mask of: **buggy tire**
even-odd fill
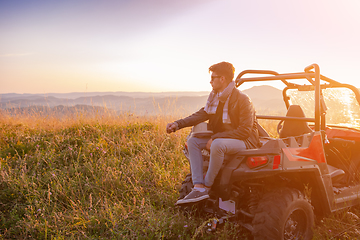
[[[286,188],[280,188],[266,194],[264,196],[259,202],[253,221],[253,232],[254,240],[259,240],[300,239],[305,240],[312,239],[313,234],[312,230],[314,223],[314,214],[312,206],[300,191],[296,189]]]
[[[181,187],[179,191],[179,198],[177,199],[182,199],[191,192],[191,191],[193,187],[192,177],[191,174],[187,174],[187,176],[186,176],[184,181],[182,183]]]
[[[179,209],[183,212],[189,214],[194,214],[200,216],[203,214],[202,205],[199,204],[201,203],[193,203],[189,204],[183,204],[179,206]],[[185,178],[185,179],[182,183],[182,185],[179,191],[179,198],[177,199],[182,199],[191,192],[191,191],[193,187],[192,177],[191,174],[188,174]]]

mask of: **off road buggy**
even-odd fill
[[[304,72],[285,74],[279,74],[273,71],[247,70],[240,73],[235,80],[237,88],[245,83],[258,83],[270,85],[275,81],[281,81],[285,86],[281,94],[286,107],[284,116],[274,115],[257,115],[258,122],[278,121],[278,136],[270,137],[266,130],[260,125],[258,126],[262,144],[262,148],[245,150],[234,156],[227,156],[221,169],[209,194],[210,198],[195,205],[196,209],[216,215],[217,219],[209,225],[210,229],[215,229],[217,224],[230,220],[235,221],[252,232],[254,239],[311,239],[315,216],[323,216],[331,213],[360,203],[360,131],[355,128],[351,128],[349,124],[356,124],[360,114],[360,94],[358,89],[351,85],[337,82],[320,74],[319,66],[314,64],[305,68]],[[190,173],[183,182],[180,191],[180,199],[184,197],[190,192],[193,185]],[[206,136],[209,132],[203,124],[193,127],[191,134]],[[204,149],[204,171],[206,171],[208,156]],[[188,158],[187,148],[185,143],[184,152]],[[330,106],[334,112],[330,115]],[[339,92],[345,89],[346,93]]]

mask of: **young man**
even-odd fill
[[[198,111],[187,117],[167,124],[166,129],[167,133],[171,133],[183,128],[196,125],[209,119],[208,128],[214,132],[210,139],[192,137],[187,140],[188,146],[192,176],[194,187],[190,193],[184,198],[177,201],[176,205],[197,202],[209,198],[208,192],[213,184],[214,180],[220,169],[223,163],[225,154],[235,154],[241,150],[260,147],[259,137],[254,107],[249,97],[237,89],[233,80],[235,70],[232,64],[227,62],[221,62],[211,66],[208,71],[211,72],[211,79],[210,83],[213,89],[208,98],[206,105]],[[205,147],[210,150],[210,157],[209,166],[205,178],[203,176],[203,160],[201,152]]]

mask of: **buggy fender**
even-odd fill
[[[317,165],[311,165],[302,168],[300,173],[298,168],[289,168],[281,173],[279,173],[279,176],[284,177],[290,181],[290,184],[304,192],[306,196],[311,202],[314,207],[314,210],[317,215],[326,215],[330,214],[333,210],[335,202],[334,197],[331,178],[330,174],[321,174],[321,171]]]
[[[230,196],[231,185],[229,184],[232,176],[233,171],[239,166],[245,157],[240,155],[237,155],[229,161],[222,169],[220,174],[217,176],[221,176],[220,180],[219,187],[220,197],[221,195],[223,200],[228,200]]]

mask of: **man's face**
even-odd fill
[[[217,92],[221,92],[223,87],[223,80],[224,76],[221,76],[217,74],[214,71],[213,73],[212,71],[211,78],[210,84],[211,84],[214,91]]]

